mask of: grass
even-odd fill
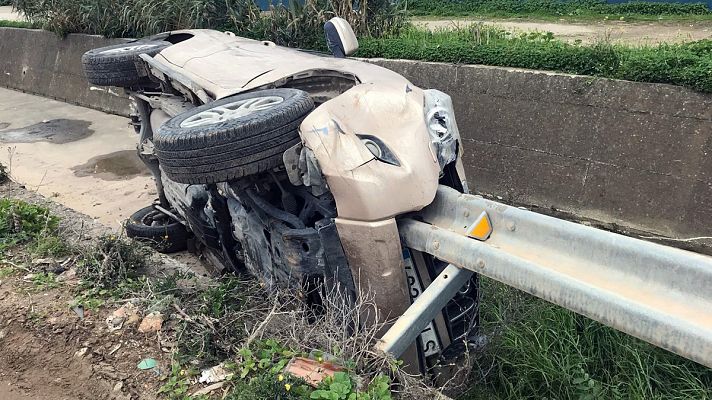
[[[377,57],[396,59],[406,59],[464,64],[477,64],[535,69],[651,83],[664,83],[682,86],[701,92],[712,92],[712,39],[680,44],[662,44],[655,46],[634,47],[622,45],[614,45],[603,42],[592,45],[585,45],[578,43],[566,43],[555,39],[551,33],[537,32],[514,34],[493,27],[475,25],[458,30],[444,30],[432,32],[413,28],[405,30],[398,35],[379,39],[363,38],[358,56],[370,58]]]
[[[25,244],[32,248],[33,254],[41,256],[51,251],[59,253],[65,249],[56,242],[59,218],[50,214],[48,208],[16,200],[4,198],[0,200],[0,254],[15,246]]]
[[[638,1],[616,4],[610,4],[600,0],[569,0],[565,1],[553,0],[463,0],[459,1],[439,0],[413,0],[408,3],[408,11],[410,15],[436,17],[451,16],[482,16],[500,18],[512,18],[582,20],[620,19],[629,20],[688,20],[692,19],[703,20],[708,20],[712,18],[712,12],[704,3],[644,2]]]
[[[25,28],[30,29],[35,28],[34,24],[25,21],[5,20],[0,20],[0,27],[22,28]]]
[[[486,354],[481,358],[471,380],[476,383],[470,392],[461,399],[581,399],[712,399],[712,370],[591,320],[488,279],[483,279],[482,319],[484,328],[489,334],[491,342]]]

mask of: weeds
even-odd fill
[[[321,0],[291,1],[286,5],[272,6],[269,13],[263,13],[251,0],[131,0],[119,2],[112,0],[16,0],[15,5],[31,23],[63,35],[76,32],[81,33],[99,34],[109,37],[139,37],[166,31],[191,28],[209,28],[232,31],[244,36],[274,41],[279,44],[309,48],[325,48],[323,36],[323,23],[334,16],[340,16],[349,20],[358,34],[376,36],[396,33],[405,23],[404,14],[397,5],[386,0],[364,2],[366,10],[354,8],[355,3],[347,0]]]
[[[486,15],[504,17],[515,17],[522,16],[530,18],[535,17],[584,17],[619,16],[638,17],[667,15],[676,16],[702,16],[712,14],[711,10],[703,3],[644,2],[636,1],[618,4],[610,4],[602,0],[463,0],[459,1],[437,0],[412,0],[409,4],[409,12],[413,15],[447,16],[470,15]]]
[[[9,173],[7,168],[4,164],[0,163],[0,184],[5,183],[9,178]],[[3,26],[1,25],[3,21],[1,19],[0,21],[0,26]]]
[[[485,355],[481,357],[471,379],[474,384],[469,395],[462,399],[488,398],[493,399],[539,399],[543,398],[560,399],[570,398],[587,399],[702,399],[712,397],[712,370],[663,350],[601,324],[488,279],[483,279],[482,320],[491,342]]]
[[[630,47],[602,42],[592,45],[570,44],[559,41],[549,34],[526,34],[514,35],[496,28],[474,25],[465,29],[432,32],[413,29],[409,29],[396,36],[380,39],[362,39],[358,55],[364,57],[378,57],[394,59],[407,59],[464,64],[479,64],[555,71],[576,74],[654,83],[665,83],[683,86],[702,92],[712,92],[712,39],[680,44],[665,44],[647,47]]]
[[[139,271],[149,266],[151,251],[146,247],[121,237],[111,236],[101,236],[97,241],[95,245],[84,251],[78,265],[78,274],[85,280],[91,283],[92,287],[99,289],[112,289],[129,279],[137,278]]]
[[[49,237],[56,237],[59,219],[51,214],[47,208],[17,200],[9,199],[0,199],[0,252],[4,252],[11,247],[23,244],[29,244],[40,248],[44,252],[56,247],[45,240]]]
[[[8,267],[4,267],[0,268],[0,279],[2,279],[10,276],[14,274],[15,273],[15,269],[13,267],[9,266]]]

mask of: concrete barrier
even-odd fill
[[[458,123],[464,140],[465,162],[469,180],[476,192],[501,198],[510,203],[519,204],[556,214],[564,213],[573,219],[584,219],[617,231],[634,231],[675,238],[712,237],[712,96],[669,85],[640,83],[517,69],[393,60],[371,60],[375,63],[401,73],[420,87],[437,88],[453,96]],[[712,246],[712,240],[708,238],[677,243],[685,247]]]
[[[81,63],[81,55],[88,50],[120,42],[122,39],[107,39],[100,36],[75,34],[62,38],[53,33],[45,31],[15,28],[0,28],[0,86],[6,87],[120,115],[129,115],[129,100],[121,89],[113,89],[93,87],[84,79]]]
[[[420,87],[440,89],[453,97],[463,140],[468,177],[475,192],[555,215],[586,222],[609,229],[646,236],[659,236],[681,239],[712,236],[712,96],[669,85],[638,83],[517,69],[395,60],[369,60],[400,73]],[[0,28],[0,85],[122,115],[128,115],[128,99],[89,86],[82,76],[80,57],[87,50],[117,42],[96,36],[70,34],[65,40],[45,31],[7,28]],[[712,239],[697,239],[670,243],[712,253]]]

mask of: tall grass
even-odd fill
[[[208,28],[231,31],[244,36],[270,40],[279,44],[312,48],[324,48],[323,24],[332,17],[339,16],[348,20],[358,34],[377,37],[387,34],[396,34],[405,23],[405,15],[398,5],[388,0],[377,0],[365,1],[357,8],[351,0],[307,0],[302,4],[294,0],[285,5],[272,6],[269,13],[263,13],[252,0],[15,0],[15,7],[25,15],[30,22],[59,34],[76,33],[100,34],[109,37],[140,37],[171,30],[194,28]]]
[[[482,317],[484,330],[489,334],[490,342],[486,355],[480,359],[472,377],[473,389],[460,400],[479,399],[706,399],[712,398],[712,370],[653,346],[601,324],[488,279],[483,279]]]

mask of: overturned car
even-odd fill
[[[86,52],[82,60],[86,77],[93,84],[126,88],[136,109],[131,121],[140,137],[137,151],[156,179],[159,198],[156,203],[136,212],[125,225],[129,236],[152,240],[161,252],[181,251],[189,246],[223,270],[254,275],[269,288],[291,287],[304,292],[305,301],[318,305],[323,287],[340,286],[354,300],[368,291],[375,299],[378,311],[373,320],[385,321],[398,317],[448,264],[427,254],[402,247],[396,220],[418,211],[432,202],[439,184],[464,192],[468,190],[460,158],[462,149],[450,97],[440,91],[420,89],[395,72],[368,63],[344,57],[357,49],[356,39],[346,21],[337,18],[327,23],[327,36],[333,55],[302,51],[211,30],[188,30],[171,32]],[[474,339],[478,326],[478,283],[475,275],[421,334],[404,359],[413,371],[425,373],[457,359]]]

